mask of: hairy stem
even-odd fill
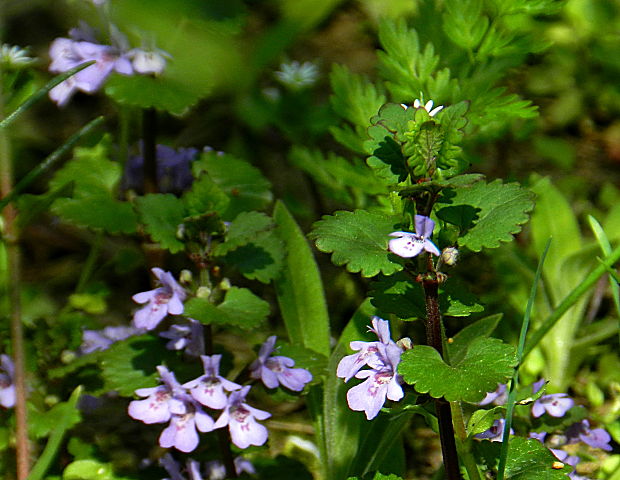
[[[452,414],[450,405],[445,399],[441,398],[435,400],[435,404],[439,427],[440,440],[442,449],[442,454],[447,480],[461,480],[458,457],[454,432],[454,428],[452,422]],[[435,348],[443,358],[442,327],[438,296],[438,281],[434,278],[425,278],[423,282],[426,304],[426,328],[427,344]]]

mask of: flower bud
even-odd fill
[[[409,350],[413,348],[413,344],[412,340],[408,337],[404,337],[400,339],[395,343],[404,351]]]
[[[455,265],[458,259],[459,253],[458,249],[454,247],[447,247],[442,251],[441,258],[442,262],[447,265],[451,266]]]
[[[224,291],[230,290],[231,286],[231,283],[229,279],[227,278],[223,278],[219,284],[219,288]]]
[[[197,290],[196,295],[199,298],[203,298],[208,299],[212,292],[212,290],[208,287],[204,286],[200,286]]]
[[[189,270],[185,269],[180,272],[180,274],[179,279],[181,284],[189,284],[192,282],[193,278],[192,272]]]

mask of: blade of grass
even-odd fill
[[[51,154],[42,162],[25,175],[0,202],[0,212],[11,202],[38,177],[49,169],[69,150],[83,137],[91,132],[103,123],[104,118],[101,116],[94,119],[73,135],[60,147]]]
[[[601,225],[593,216],[589,215],[588,220],[591,228],[604,255],[605,256],[609,256],[612,251],[612,248],[608,238]],[[617,314],[620,318],[620,289],[617,281],[614,280],[615,275],[612,274],[610,281],[610,288]],[[610,267],[608,270],[614,271]]]
[[[6,128],[11,124],[22,114],[43,97],[53,88],[72,76],[96,62],[93,60],[81,64],[74,68],[55,77],[44,86],[23,102],[19,107],[0,122],[0,129]]]
[[[73,411],[77,408],[77,403],[81,395],[83,388],[79,385],[72,393],[68,401],[63,415],[60,417],[57,425],[52,432],[46,445],[42,453],[32,469],[26,480],[40,480],[44,477],[60,447],[64,436],[67,430],[71,425],[71,419]]]
[[[514,370],[513,376],[510,382],[510,389],[506,407],[507,407],[504,430],[503,434],[499,460],[497,480],[503,480],[504,476],[508,452],[510,431],[512,422],[512,417],[516,400],[516,385],[518,382],[519,367],[524,356],[525,340],[531,316],[531,312],[536,296],[537,289],[542,273],[543,266],[551,243],[551,238],[549,238],[546,244],[538,264],[533,283],[530,292],[521,328],[517,352],[517,365]]]
[[[603,260],[601,264],[597,267],[576,287],[570,292],[552,313],[532,335],[524,350],[523,358],[527,357],[531,352],[564,314],[584,293],[588,291],[609,268],[620,259],[620,245]]]

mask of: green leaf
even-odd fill
[[[77,460],[67,465],[63,472],[62,480],[132,480],[128,477],[122,477],[115,474],[113,466],[111,463],[104,463],[91,459],[83,459],[81,460]]]
[[[225,211],[228,206],[230,200],[226,193],[222,191],[209,175],[204,173],[193,182],[191,190],[187,191],[182,198],[185,203],[187,214],[191,216],[204,214],[214,212],[221,214]]]
[[[68,401],[58,403],[49,410],[44,412],[36,411],[30,411],[29,420],[29,433],[36,438],[43,438],[49,436],[52,431],[62,422],[66,430],[78,424],[81,420],[80,410],[76,408],[76,404],[72,404]]]
[[[271,185],[258,169],[246,162],[232,155],[213,152],[203,152],[192,164],[193,173],[196,178],[203,172],[207,172],[213,181],[229,196],[230,202],[226,211],[222,213],[223,220],[231,221],[242,211],[260,210],[267,207],[273,199],[270,189]]]
[[[386,185],[396,184],[404,181],[408,175],[405,164],[405,158],[401,150],[400,144],[395,141],[392,134],[386,130],[383,126],[375,125],[368,129],[369,140],[364,143],[364,147],[366,151],[372,154],[367,160],[367,164],[374,170],[376,176],[384,181]]]
[[[505,408],[501,406],[497,406],[491,409],[484,409],[476,410],[471,416],[468,422],[467,429],[467,434],[469,438],[477,434],[484,432],[493,426],[494,421],[504,417]]]
[[[51,211],[66,221],[80,227],[96,229],[100,229],[111,234],[131,234],[137,230],[137,218],[131,204],[113,199],[107,194],[93,191],[91,195],[80,198],[59,198],[52,204]]]
[[[150,194],[136,198],[136,207],[141,221],[153,240],[172,253],[176,253],[183,250],[185,247],[184,243],[178,239],[177,234],[179,226],[183,223],[185,216],[185,209],[183,201],[171,194]]]
[[[326,356],[330,354],[330,332],[329,319],[324,291],[320,273],[312,252],[301,230],[284,204],[278,201],[275,206],[274,213],[274,219],[278,226],[278,233],[286,246],[287,254],[282,272],[274,283],[279,307],[291,341]]]
[[[529,439],[518,437],[510,437],[505,479],[516,480],[565,480],[568,473],[572,472],[572,467],[565,465],[561,469],[557,469],[552,466],[558,461],[554,454],[540,442],[534,439]]]
[[[488,27],[489,21],[487,17],[482,14],[482,0],[463,0],[458,2],[451,2],[446,5],[446,11],[443,16],[443,22],[444,30],[453,43],[460,48],[470,51],[477,47]]]
[[[459,362],[465,355],[469,346],[475,339],[490,336],[497,326],[503,315],[501,313],[488,316],[478,320],[462,329],[452,338],[452,342],[448,344],[450,358],[452,362]]]
[[[513,238],[512,234],[518,233],[521,229],[521,225],[528,221],[528,213],[534,208],[534,194],[515,183],[503,184],[500,179],[490,183],[478,182],[471,186],[443,190],[440,198],[437,203],[437,217],[460,228],[462,233],[458,242],[461,247],[465,246],[476,252],[484,248],[494,248],[499,247],[501,242],[510,242]]]
[[[315,240],[317,248],[323,252],[332,253],[332,262],[336,265],[346,265],[347,270],[354,273],[359,272],[365,277],[371,277],[381,273],[389,275],[403,269],[401,259],[388,251],[388,235],[397,229],[399,219],[362,210],[357,210],[353,212],[343,211],[336,212],[334,216],[324,216],[322,220],[316,222],[310,236]]]
[[[415,282],[405,272],[400,272],[388,277],[382,276],[371,284],[371,303],[380,311],[380,315],[389,314],[394,314],[404,321],[409,321],[426,317],[426,304],[423,290],[421,285]],[[474,312],[479,312],[483,310],[483,306],[478,303],[476,297],[469,292],[463,283],[455,279],[450,278],[447,282],[441,285],[439,292],[439,304],[443,315],[456,317],[467,316]]]
[[[226,293],[224,301],[218,305],[214,305],[204,298],[193,298],[186,302],[185,307],[184,315],[195,319],[204,324],[219,324],[235,326],[246,329],[255,328],[261,324],[269,314],[270,309],[268,303],[255,295],[248,289],[235,287],[231,287]]]
[[[184,114],[201,99],[196,93],[177,81],[163,77],[156,78],[145,75],[114,75],[106,82],[105,93],[120,104],[130,106],[139,107],[143,109],[153,108],[179,116]]]
[[[279,275],[285,257],[284,245],[275,232],[275,225],[272,219],[265,214],[258,212],[242,212],[231,222],[226,237],[226,241],[220,244],[214,249],[213,254],[223,258],[226,263],[233,265],[247,278],[259,280],[264,283],[268,283]]]
[[[398,369],[407,383],[415,386],[417,392],[428,393],[435,398],[445,397],[449,401],[465,401],[471,403],[477,403],[483,399],[487,392],[494,391],[498,384],[511,377],[515,363],[515,348],[495,338],[479,338],[472,342],[465,356],[462,360],[451,365],[447,365],[435,349],[425,345],[416,345],[410,350],[403,353],[401,362]]]

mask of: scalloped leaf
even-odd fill
[[[499,313],[482,318],[467,326],[462,329],[452,338],[452,342],[448,344],[451,362],[459,362],[465,355],[469,346],[475,339],[490,336],[497,326],[504,314]]]
[[[353,212],[339,211],[331,216],[325,216],[319,221],[314,224],[313,229],[309,236],[314,239],[317,247],[321,252],[332,253],[332,262],[337,266],[345,265],[348,271],[355,273],[359,272],[365,277],[372,277],[380,273],[390,275],[403,269],[402,259],[388,251],[389,234],[397,229],[399,218],[384,215],[363,210],[357,210]]]
[[[222,256],[231,251],[252,242],[258,235],[272,231],[275,227],[273,220],[267,215],[263,213],[254,211],[252,212],[241,212],[230,224],[226,236],[226,241],[218,245],[213,251],[214,256]]]
[[[405,158],[401,150],[401,146],[394,138],[393,134],[387,131],[385,127],[378,125],[374,125],[368,129],[369,140],[364,143],[364,149],[372,155],[367,158],[366,162],[374,171],[377,177],[382,180],[388,185],[400,183],[406,179],[408,174],[406,168]]]
[[[203,298],[193,298],[186,302],[185,307],[184,315],[195,319],[204,324],[220,324],[236,326],[246,329],[255,328],[261,324],[269,314],[270,310],[269,303],[258,297],[248,289],[235,287],[231,287],[226,293],[225,299],[221,304],[215,305]]]
[[[413,282],[409,276],[402,271],[390,276],[382,276],[371,284],[371,302],[380,312],[380,316],[387,313],[394,314],[404,321],[409,321],[426,317],[426,308],[423,290],[420,284]],[[440,286],[439,297],[440,309],[443,315],[459,317],[467,316],[474,312],[483,311],[484,307],[478,303],[476,297],[468,291],[465,285],[457,280],[451,278]]]
[[[113,234],[123,233],[128,234],[134,233],[137,229],[137,217],[130,203],[116,200],[105,194],[95,194],[90,196],[81,198],[61,198],[56,200],[51,207],[52,212],[68,222],[81,227],[103,230],[108,233]]]
[[[479,338],[472,342],[464,358],[453,365],[447,365],[435,349],[425,345],[418,345],[403,353],[401,362],[398,369],[407,383],[415,386],[416,391],[423,393],[428,393],[435,398],[445,397],[449,401],[465,401],[471,403],[477,403],[483,399],[487,392],[494,391],[498,383],[502,383],[512,376],[516,362],[515,348],[495,338]]]
[[[140,220],[144,225],[146,230],[154,241],[159,243],[161,247],[168,250],[172,253],[176,253],[183,250],[185,245],[177,236],[178,227],[183,223],[185,216],[185,206],[182,200],[171,194],[149,194],[136,199],[136,207],[139,214]]]
[[[511,437],[510,440],[505,473],[505,478],[511,480],[566,480],[568,472],[569,474],[573,468],[566,464],[561,469],[553,467],[557,464],[557,459],[550,450],[537,440],[518,437]]]
[[[230,201],[228,195],[223,191],[219,187],[211,178],[208,174],[204,173],[193,182],[191,190],[187,191],[182,198],[185,204],[187,214],[191,216],[214,212],[221,213],[225,212]]]
[[[503,184],[500,179],[489,183],[479,182],[467,187],[444,189],[437,203],[437,217],[460,228],[462,233],[458,240],[459,246],[468,248],[476,253],[484,248],[498,248],[502,242],[509,242],[513,240],[513,235],[521,231],[521,225],[527,222],[529,217],[528,213],[534,208],[534,194],[516,183]]]
[[[199,158],[192,163],[193,174],[197,177],[203,172],[207,172],[213,181],[229,196],[230,202],[225,212],[222,213],[222,218],[229,221],[235,218],[242,211],[260,210],[267,207],[273,199],[270,182],[264,177],[258,169],[247,162],[229,154],[211,151],[202,153]]]
[[[156,78],[145,75],[113,75],[105,85],[105,93],[120,104],[139,107],[143,109],[152,108],[180,116],[186,113],[201,97],[182,84],[164,76]]]

